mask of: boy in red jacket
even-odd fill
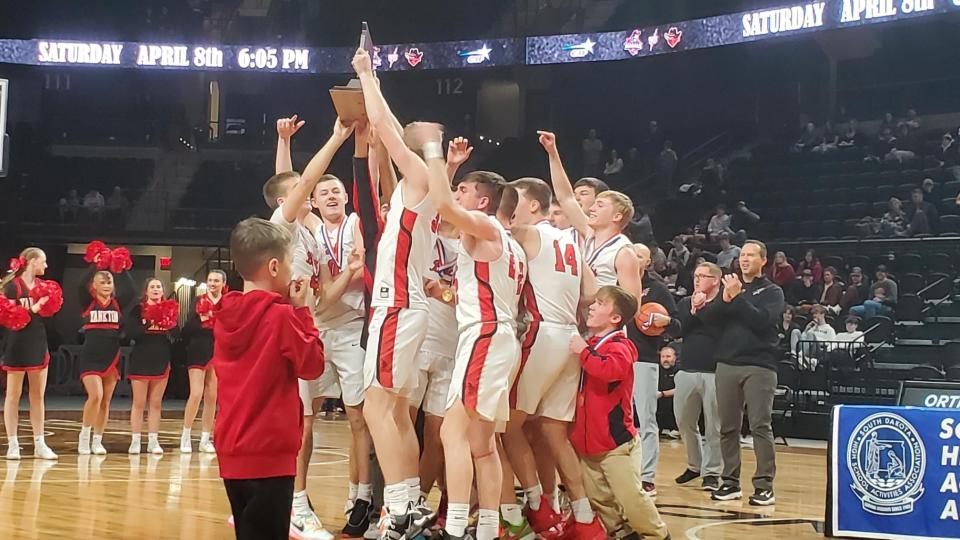
[[[619,287],[606,286],[599,289],[595,301],[589,308],[587,327],[592,337],[586,341],[578,334],[571,336],[570,350],[579,356],[582,372],[574,424],[570,438],[581,459],[582,474],[587,495],[610,535],[617,538],[669,538],[669,533],[654,504],[642,488],[640,466],[641,450],[632,416],[633,365],[638,351],[622,330],[625,320],[637,312],[637,299]]]
[[[288,539],[294,480],[303,427],[302,405],[298,392],[298,379],[315,379],[322,374],[324,366],[323,350],[311,311],[314,302],[312,290],[304,280],[291,281],[292,236],[286,229],[261,219],[252,218],[240,222],[231,234],[230,245],[233,260],[244,281],[244,291],[229,293],[217,304],[214,330],[215,348],[212,362],[219,380],[219,415],[215,430],[216,447],[221,474],[233,513],[237,539]]]

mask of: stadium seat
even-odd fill
[[[956,236],[960,235],[960,216],[956,215],[940,215],[940,236]]]
[[[946,370],[945,378],[949,381],[956,382],[960,382],[960,366],[952,366]]]
[[[897,320],[902,321],[921,321],[923,318],[923,312],[924,302],[917,294],[908,293],[910,294],[899,294],[896,312]]]
[[[943,380],[945,376],[944,372],[934,366],[928,365],[920,365],[910,369],[910,378],[914,380]]]
[[[887,210],[889,206],[889,202],[885,200],[886,201],[877,201],[872,203],[872,210],[870,215],[873,217],[878,218],[882,217]]]
[[[834,255],[827,256],[821,257],[821,263],[824,268],[832,266],[839,272],[844,272],[844,261],[843,257]]]
[[[898,292],[902,294],[914,294],[919,292],[925,285],[923,276],[917,273],[904,273],[906,274],[901,274],[898,283]]]
[[[950,275],[942,273],[932,273],[927,276],[926,286],[923,290],[924,299],[937,300],[951,296],[954,291],[954,286],[953,281]]]
[[[894,185],[881,185],[876,188],[874,196],[876,201],[888,201],[890,197],[894,196],[897,192],[897,187]]]
[[[926,261],[927,267],[931,272],[946,273],[950,273],[952,269],[953,265],[949,254],[941,252],[933,253],[926,256]]]
[[[860,267],[862,271],[869,274],[872,269],[871,264],[869,258],[863,255],[854,255],[846,257],[846,261],[849,268]]]
[[[822,222],[820,230],[821,238],[828,239],[836,239],[843,236],[843,222],[835,219],[829,219]]]
[[[883,316],[874,316],[861,323],[861,328],[865,333],[865,343],[887,343],[893,336],[894,323],[889,317]]]
[[[832,199],[838,203],[846,203],[851,202],[852,195],[852,191],[850,188],[843,187],[839,188],[832,189]]]
[[[923,271],[924,267],[923,257],[917,253],[905,253],[896,257],[895,262],[896,269],[900,273],[919,273]]]

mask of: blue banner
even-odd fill
[[[957,483],[960,472],[960,411],[928,408],[904,407],[838,406],[833,409],[830,461],[830,484],[828,488],[828,535],[863,538],[905,539],[960,538],[960,488]]]

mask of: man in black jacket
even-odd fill
[[[743,498],[740,483],[741,456],[739,438],[744,405],[746,406],[756,454],[757,470],[753,477],[754,493],[749,499],[750,504],[765,506],[775,504],[773,484],[776,469],[772,417],[774,394],[777,383],[777,323],[785,307],[783,290],[763,275],[762,270],[767,261],[765,244],[749,239],[743,246],[739,259],[739,264],[743,279],[732,273],[723,277],[723,296],[725,323],[717,348],[716,386],[721,426],[721,445],[723,464],[722,487],[711,495],[713,499],[723,501]]]
[[[683,339],[683,354],[679,372],[675,378],[674,409],[678,427],[687,452],[687,469],[675,479],[677,484],[685,484],[702,476],[702,489],[715,492],[719,487],[719,477],[721,473],[720,426],[715,377],[716,367],[716,346],[724,326],[725,305],[720,296],[721,268],[714,263],[701,263],[694,271],[694,291],[692,296],[683,298],[679,304],[677,317],[680,322]],[[701,434],[699,428],[701,412],[704,418],[705,443],[701,446]]]
[[[647,271],[651,264],[651,250],[643,244],[635,244],[635,251],[639,260],[642,296],[641,304],[654,302],[663,306],[670,316],[653,315],[652,326],[666,329],[664,333],[658,336],[650,336],[643,333],[638,329],[634,321],[627,321],[627,334],[638,350],[638,357],[634,367],[635,377],[633,391],[636,412],[635,421],[641,438],[642,460],[642,487],[647,494],[652,497],[656,496],[655,475],[659,454],[659,429],[656,416],[659,375],[659,350],[664,344],[667,337],[673,337],[679,334],[680,326],[675,317],[677,312],[676,303],[670,291],[662,281]]]

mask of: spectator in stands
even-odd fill
[[[670,438],[679,438],[674,411],[675,377],[678,370],[676,349],[672,346],[666,346],[660,349],[660,363],[656,414],[659,431],[667,431]]]
[[[858,131],[858,123],[856,119],[851,119],[847,125],[847,127],[840,136],[837,145],[841,149],[846,148],[857,147],[861,145],[860,135]]]
[[[85,195],[82,203],[85,216],[89,219],[96,222],[101,222],[103,215],[103,211],[106,203],[102,194],[96,190],[91,190]]]
[[[129,202],[122,190],[119,186],[115,186],[111,195],[107,201],[106,207],[108,219],[118,225],[122,226],[126,219],[129,208]]]
[[[672,184],[678,163],[678,157],[672,146],[672,141],[668,140],[664,142],[664,146],[657,159],[656,167],[657,185],[668,189]]]
[[[687,266],[691,257],[691,252],[684,243],[682,236],[678,235],[671,240],[672,246],[667,257],[667,271],[671,274],[680,274]]]
[[[741,246],[753,229],[760,221],[760,216],[748,208],[745,202],[741,200],[737,202],[735,209],[731,216],[731,222],[730,226],[736,235],[736,243]]]
[[[598,176],[601,171],[601,160],[604,147],[602,141],[598,138],[596,129],[590,129],[587,136],[582,143],[584,176]]]
[[[948,132],[943,135],[941,145],[938,149],[936,154],[936,158],[942,168],[956,181],[960,181],[960,144],[957,143],[953,134]]]
[[[840,303],[844,290],[843,284],[837,278],[837,271],[834,267],[830,266],[823,270],[823,283],[819,303],[835,314],[839,314],[840,310]]]
[[[815,153],[828,153],[834,151],[838,148],[839,140],[839,132],[834,127],[832,121],[827,120],[820,131],[820,142],[810,150]]]
[[[647,131],[643,138],[642,145],[642,149],[645,166],[645,172],[652,172],[655,165],[656,158],[662,149],[664,145],[665,138],[656,120],[651,120],[648,124]]]
[[[911,193],[911,198],[912,204],[910,210],[907,215],[907,219],[909,223],[909,232],[911,236],[915,236],[919,234],[930,234],[937,231],[939,223],[939,216],[935,205],[924,200],[924,191],[920,188],[914,188]]]
[[[858,343],[864,343],[864,332],[858,330],[858,327],[861,320],[858,316],[849,316],[844,320],[845,327],[845,331],[836,334],[835,341],[839,342]]]
[[[898,126],[905,126],[912,133],[918,132],[921,126],[921,123],[916,110],[912,108],[906,111],[906,118],[905,118],[899,122]]]
[[[741,251],[741,248],[731,243],[731,233],[724,231],[719,234],[718,239],[721,250],[717,254],[717,264],[722,270],[727,271],[732,270],[733,263],[737,262]]]
[[[879,229],[879,235],[885,237],[903,237],[908,235],[907,222],[907,217],[902,207],[902,203],[897,197],[891,197],[888,203],[888,210],[880,220]]]
[[[794,281],[796,276],[793,266],[789,262],[784,252],[779,251],[774,255],[773,263],[768,268],[767,275],[770,280],[785,290],[788,290]]]
[[[812,319],[805,328],[800,337],[801,345],[798,358],[800,367],[811,370],[815,369],[820,359],[820,352],[831,349],[836,334],[834,329],[826,320],[827,308],[818,304],[812,307],[811,311]]]
[[[815,282],[813,273],[811,269],[807,268],[800,271],[800,279],[794,282],[792,286],[787,293],[788,302],[794,305],[798,306],[798,310],[803,313],[807,312],[818,302],[821,295],[821,286]]]
[[[896,128],[897,124],[892,113],[888,111],[889,112],[885,112],[881,120],[879,130],[881,132],[888,128],[892,132]]]
[[[876,280],[873,285],[874,289],[878,285],[884,286],[885,296],[892,304],[897,304],[898,294],[898,284],[889,277],[886,266],[881,264],[876,267],[875,274]]]
[[[808,151],[815,147],[819,143],[821,139],[814,123],[811,121],[806,124],[803,131],[795,144],[794,143],[793,151],[798,152]]]
[[[778,326],[778,348],[783,354],[783,358],[796,351],[796,345],[800,338],[802,330],[799,325],[795,322],[795,318],[797,311],[795,307],[787,305],[781,317],[781,320]]]
[[[76,189],[72,189],[68,191],[66,198],[67,208],[67,217],[72,221],[77,221],[81,205],[81,200]]]
[[[841,313],[849,312],[851,307],[862,304],[866,300],[869,290],[868,286],[864,283],[862,271],[861,267],[852,267],[849,277],[850,284],[846,287],[840,301]]]
[[[896,136],[892,142],[892,146],[888,152],[883,158],[888,161],[894,161],[901,163],[915,159],[919,150],[920,144],[915,134],[911,132],[909,127],[905,124],[901,124],[898,128]]]
[[[654,273],[662,279],[662,277],[667,268],[667,256],[663,249],[659,247],[658,243],[654,237],[649,242],[645,244],[650,251],[651,262],[650,269],[652,269]]]
[[[721,187],[723,183],[723,167],[712,158],[708,158],[705,163],[698,180],[700,185],[701,195],[707,197],[707,200],[716,200],[720,192]]]
[[[802,275],[803,270],[807,269],[811,270],[814,282],[819,284],[823,282],[822,274],[823,272],[821,263],[817,257],[814,249],[808,249],[805,253],[804,258],[800,262],[797,269],[798,273]]]
[[[896,139],[891,128],[887,127],[881,129],[868,154],[864,159],[865,162],[879,162],[881,158],[886,156],[896,147]]]
[[[650,215],[645,212],[641,206],[637,205],[635,208],[635,215],[628,227],[629,236],[633,242],[638,243],[649,244],[655,239]]]
[[[920,188],[922,188],[924,200],[936,204],[940,199],[940,192],[936,184],[932,178],[925,178],[922,182]]]
[[[707,228],[710,240],[713,241],[717,241],[722,232],[734,233],[730,226],[731,222],[731,216],[726,213],[726,204],[718,204],[715,209],[715,213],[710,220]]]
[[[887,289],[881,283],[876,283],[873,287],[873,298],[864,302],[862,305],[852,307],[849,314],[868,319],[877,316],[891,316],[893,312],[893,306],[896,304],[890,300]]]
[[[624,165],[622,158],[619,157],[616,148],[610,151],[610,157],[604,168],[603,174],[608,183],[614,183],[618,181],[621,173],[623,171]]]

